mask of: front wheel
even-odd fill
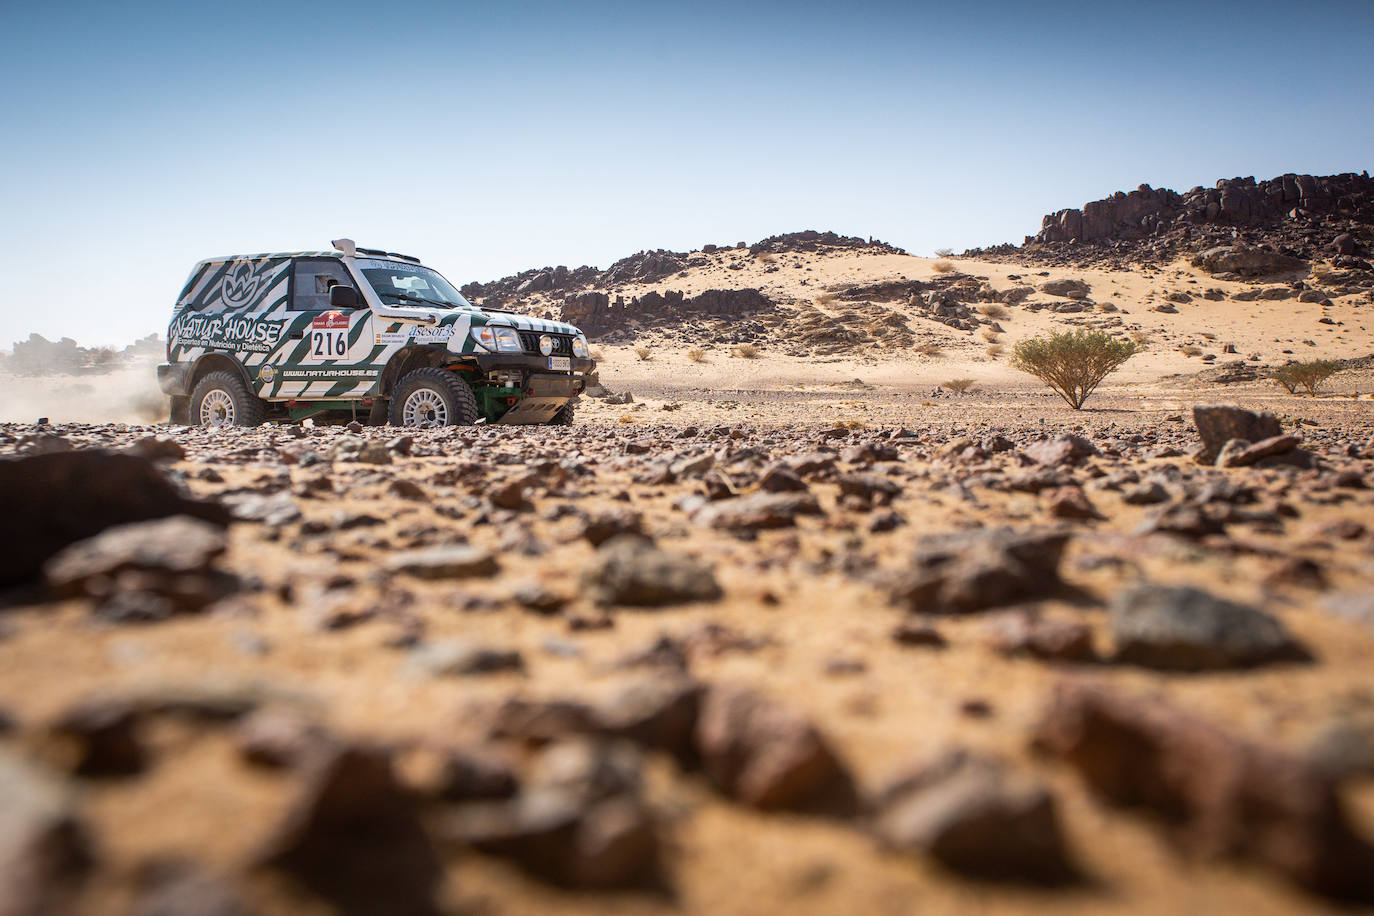
[[[260,425],[265,417],[265,404],[254,395],[239,376],[229,371],[221,370],[208,373],[196,384],[190,399],[190,421],[204,427],[240,426],[249,427]]]
[[[402,377],[390,399],[389,425],[422,428],[472,425],[477,418],[477,408],[474,394],[466,382],[454,373],[440,368],[429,367],[414,370]]]

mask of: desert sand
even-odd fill
[[[1130,271],[844,252],[759,257],[735,249],[695,254],[688,272],[616,293],[756,287],[784,306],[773,336],[746,358],[719,328],[644,327],[595,345],[608,398],[583,398],[576,427],[400,431],[307,425],[211,432],[140,424],[136,413],[94,415],[68,382],[13,380],[0,427],[0,453],[23,456],[93,448],[142,450],[193,496],[234,507],[225,550],[194,561],[190,576],[231,578],[185,606],[127,597],[176,591],[156,578],[134,586],[85,581],[65,597],[31,587],[11,591],[0,624],[0,745],[54,775],[92,851],[85,868],[44,862],[78,911],[118,914],[176,893],[238,899],[250,913],[367,912],[367,893],[390,886],[390,904],[425,911],[414,890],[430,884],[438,911],[491,913],[1336,912],[1374,886],[1339,887],[1235,836],[1269,829],[1263,815],[1218,787],[1122,807],[1095,790],[1067,753],[1035,749],[1057,690],[1083,683],[1226,737],[1204,766],[1220,772],[1251,754],[1344,812],[1352,834],[1374,842],[1374,401],[1374,369],[1343,371],[1316,397],[1291,395],[1263,377],[1224,385],[1208,374],[1227,362],[1274,365],[1290,357],[1354,359],[1371,354],[1369,299],[1235,301],[1252,283],[1218,280],[1180,262]],[[621,763],[571,765],[577,780],[609,779],[648,828],[618,833],[628,868],[597,858],[606,889],[537,864],[585,854],[537,829],[443,768],[466,754],[493,761],[525,798],[553,784],[586,819],[600,801],[549,776],[548,749],[622,733],[607,725],[531,727],[508,704],[567,700],[621,713],[666,684],[705,699],[742,684],[797,721],[739,726],[736,752],[813,765],[819,752],[798,734],[811,724],[857,804],[799,788],[771,807],[713,770],[727,755],[697,725],[687,757],[633,735]],[[912,839],[904,848],[875,824],[899,805],[880,790],[897,776],[961,748],[1049,797],[1057,832],[1032,818],[1029,846],[1061,845],[1071,876],[1049,880],[1021,849],[995,881]],[[996,313],[1000,334],[968,333],[928,319],[911,301],[877,303],[906,321],[914,343],[799,355],[784,347],[791,307],[847,320],[842,288],[953,276],[1038,291]],[[1129,591],[1187,585],[1276,621],[1285,650],[1226,658],[1175,669],[1134,656],[1110,609]],[[903,599],[894,581],[918,567],[929,536],[1003,528],[1065,535],[1064,553],[1007,594],[959,607]],[[1078,413],[1007,362],[1017,339],[1079,325],[1135,334],[1145,345]],[[1272,413],[1307,458],[1228,468],[1197,464],[1193,406],[1220,402]],[[605,533],[639,530],[686,570],[661,607],[611,583]],[[380,748],[395,773],[391,815],[340,801],[319,768],[342,748]],[[312,886],[304,860],[271,857],[281,847],[334,850],[360,877],[342,890]],[[1275,829],[1333,859],[1341,830],[1307,810],[1283,811]],[[991,848],[1020,821],[954,795],[952,817]],[[394,564],[398,553],[457,545],[473,548],[463,571],[421,572]],[[387,859],[380,839],[416,824],[436,860],[431,870]],[[1087,282],[1091,309],[1057,313],[1039,285],[1064,278]],[[1176,735],[1158,753],[1161,770],[1193,767]],[[1197,835],[1221,823],[1225,849],[1198,850]],[[175,553],[166,533],[153,535],[152,555]],[[974,380],[964,395],[940,387],[959,377]],[[1174,292],[1190,294],[1170,312],[1155,311]],[[499,830],[473,812],[496,804]],[[115,764],[133,743],[137,765]]]

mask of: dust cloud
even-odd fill
[[[0,371],[0,422],[33,423],[42,417],[54,422],[149,424],[167,420],[169,416],[169,400],[157,386],[155,363],[141,361],[130,366],[99,373],[68,375],[19,375]]]

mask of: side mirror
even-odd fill
[[[361,307],[362,303],[358,290],[353,287],[344,285],[336,285],[330,289],[330,304],[331,308],[352,309]]]

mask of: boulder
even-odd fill
[[[1233,273],[1241,276],[1252,277],[1303,270],[1307,268],[1307,261],[1267,249],[1233,245],[1215,247],[1202,252],[1193,258],[1192,264],[1210,273]]]
[[[173,485],[148,457],[97,450],[74,450],[0,460],[0,503],[6,510],[0,514],[0,542],[7,546],[0,554],[0,588],[37,580],[44,563],[64,547],[118,525],[184,514],[223,528],[229,523],[229,512],[216,503],[191,499]]]
[[[1218,598],[1197,588],[1150,585],[1125,590],[1112,601],[1108,624],[1116,645],[1116,659],[1120,662],[1167,670],[1201,670],[1251,667],[1271,662],[1305,660],[1310,656],[1277,619],[1257,609]]]
[[[1155,697],[1136,699],[1089,684],[1063,684],[1057,689],[1036,730],[1034,746],[1073,767],[1091,790],[1110,804],[1153,812],[1177,849],[1187,857],[1204,860],[1225,857],[1250,860],[1273,869],[1304,886],[1332,896],[1374,900],[1374,848],[1355,833],[1333,779],[1317,763],[1240,739]]]
[[[1239,439],[1253,443],[1279,436],[1283,433],[1278,418],[1271,413],[1251,411],[1234,405],[1196,405],[1193,410],[1194,423],[1202,440],[1202,449],[1194,458],[1200,464],[1213,464],[1228,440]]]

